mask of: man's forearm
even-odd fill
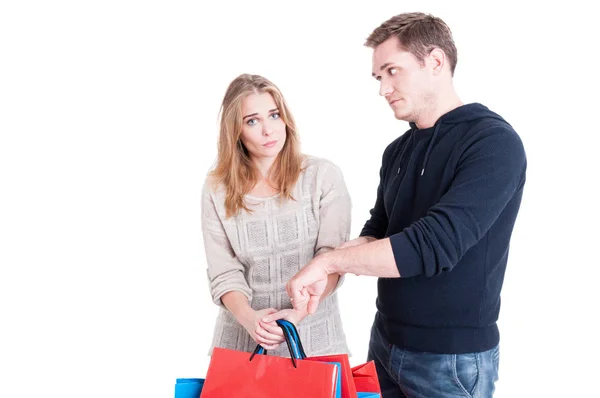
[[[340,277],[341,276],[337,273],[333,273],[328,275],[328,279],[327,286],[324,292],[323,296],[321,300],[323,300],[331,294],[331,293],[335,288],[336,287]]]
[[[360,275],[392,278],[400,276],[395,260],[389,238],[372,241],[358,246],[349,247],[329,252],[324,254],[326,263],[327,272],[331,274],[336,273],[342,274],[349,273]]]

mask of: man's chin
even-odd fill
[[[406,121],[408,122],[409,120],[409,115],[405,113],[401,112],[395,112],[394,115],[397,120]]]
[[[397,120],[407,121],[407,120],[410,116],[409,112],[406,112],[408,111],[399,105],[401,104],[396,103],[392,108],[394,115]]]

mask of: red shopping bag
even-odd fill
[[[341,381],[341,398],[356,398],[359,392],[367,393],[365,392],[381,394],[381,392],[375,365],[373,361],[368,362],[351,368],[349,362],[348,356],[345,354],[313,357],[307,357],[306,360],[326,362],[337,362],[341,363],[342,370]]]
[[[228,398],[232,397],[257,398],[306,398],[335,398],[338,379],[338,365],[307,360],[300,342],[294,325],[287,321],[277,320],[278,325],[283,329],[291,358],[264,355],[265,351],[259,345],[254,353],[243,352],[215,347],[211,359],[202,391],[201,398]]]
[[[348,355],[346,354],[337,354],[339,355],[317,356],[312,357],[308,357],[304,360],[322,362],[337,362],[341,364],[342,371],[341,376],[341,398],[357,398],[357,390],[353,378],[352,369],[350,365]]]
[[[336,365],[310,361],[300,360],[296,361],[296,368],[290,358],[272,356],[257,354],[250,361],[251,353],[225,349],[216,347],[213,351],[202,392],[201,398],[230,398],[234,397],[255,398],[282,398],[334,398],[337,375]]]
[[[381,392],[377,374],[375,364],[372,360],[368,362],[357,366],[352,368],[352,374],[354,381],[355,386],[357,391],[362,392],[372,392],[381,394]]]

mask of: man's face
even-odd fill
[[[432,73],[426,62],[421,64],[413,54],[402,49],[398,38],[393,36],[375,48],[373,54],[373,67],[372,74],[380,83],[380,95],[384,96],[393,111],[397,119],[416,123],[420,114],[432,106],[434,95]]]

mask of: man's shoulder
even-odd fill
[[[503,119],[499,118],[484,118],[474,121],[472,121],[470,125],[465,127],[461,134],[460,142],[458,144],[463,154],[486,154],[491,156],[493,154],[501,155],[509,159],[517,159],[521,163],[525,162],[526,156],[523,141],[513,126]]]
[[[507,139],[520,141],[519,135],[510,123],[496,113],[490,112],[489,116],[483,117],[478,119],[462,122],[457,125],[460,138],[456,137],[460,140],[467,143],[477,141],[485,140],[486,137],[504,137]]]

